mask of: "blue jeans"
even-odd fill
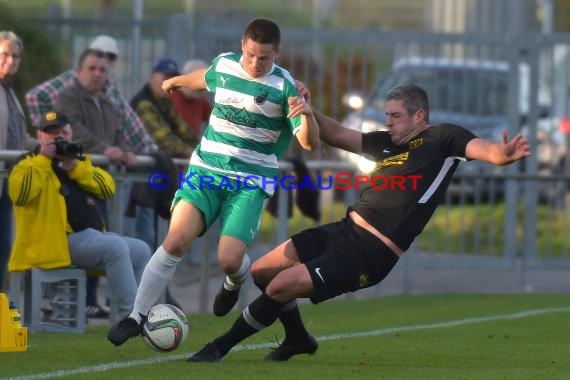
[[[154,208],[140,206],[136,206],[136,214],[135,218],[125,218],[125,233],[127,236],[131,236],[144,241],[150,246],[153,251],[157,248],[156,245],[155,212]]]
[[[150,247],[144,242],[138,239],[124,237],[111,232],[101,232],[90,228],[70,235],[68,239],[72,263],[78,267],[90,270],[105,270],[111,293],[116,297],[118,305],[118,316],[120,320],[129,315],[133,307],[138,286],[144,269],[151,255]]]
[[[11,252],[12,234],[12,205],[7,192],[7,180],[4,178],[2,190],[0,194],[0,290],[4,291],[3,286],[4,277]]]

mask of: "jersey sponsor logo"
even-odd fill
[[[255,118],[250,115],[245,108],[237,109],[229,106],[222,109],[223,106],[220,106],[220,110],[224,116],[225,119],[233,123],[249,127],[255,127],[257,123]]]
[[[404,165],[407,161],[409,158],[409,152],[406,152],[393,156],[388,157],[378,162],[374,170],[375,171],[385,167],[394,166]]]
[[[409,142],[409,149],[414,149],[424,144],[424,138],[419,138],[414,140],[413,140]]]
[[[225,78],[224,76],[220,76],[220,80],[222,81],[222,84],[225,88],[226,82],[231,78]]]
[[[321,273],[321,268],[319,267],[318,266],[315,270],[315,272],[319,277],[324,284],[325,282],[325,281]]]
[[[218,100],[217,103],[225,105],[239,105],[243,103],[243,99],[233,96],[229,97],[221,99]]]
[[[254,97],[254,100],[256,104],[261,105],[265,103],[268,97],[269,93],[270,92],[265,92],[261,94]]]

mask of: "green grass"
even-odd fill
[[[228,355],[220,364],[191,364],[184,361],[187,355],[227,329],[236,316],[235,312],[224,318],[207,315],[190,315],[190,336],[180,349],[171,354],[158,354],[147,348],[140,339],[134,339],[117,349],[104,340],[107,326],[90,327],[85,334],[37,333],[29,335],[29,348],[27,352],[0,354],[0,376],[11,377],[21,375],[55,375],[55,371],[84,370],[70,375],[65,378],[122,379],[180,378],[191,379],[343,379],[347,378],[374,379],[566,379],[570,370],[570,350],[566,334],[570,309],[516,318],[513,314],[530,310],[568,307],[567,295],[431,295],[386,297],[367,301],[336,300],[317,306],[303,304],[302,309],[308,329],[320,339],[320,348],[315,356],[300,356],[287,363],[268,363],[263,361],[267,348],[251,349],[253,344],[273,341],[283,333],[279,325],[271,327],[244,342],[250,345]],[[348,336],[338,339],[332,335],[369,331],[388,328],[392,331],[380,330],[376,336]],[[511,318],[476,322],[468,318],[507,316]],[[112,364],[117,368],[102,372],[88,369]],[[156,363],[157,359],[170,360]]]

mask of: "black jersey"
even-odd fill
[[[348,208],[357,212],[369,223],[389,238],[404,251],[408,249],[414,239],[423,229],[431,217],[437,206],[442,200],[458,163],[465,160],[465,150],[467,143],[477,136],[457,125],[441,124],[428,127],[405,145],[397,146],[392,143],[388,132],[375,132],[363,134],[362,147],[364,155],[377,163],[371,175],[371,183],[365,186],[357,203]]]

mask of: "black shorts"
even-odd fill
[[[301,262],[305,264],[309,271],[313,283],[314,293],[310,299],[315,304],[348,292],[353,292],[376,284],[383,280],[400,258],[379,239],[363,228],[354,223],[351,219],[346,218],[341,221],[305,230],[291,237],[299,256]]]

